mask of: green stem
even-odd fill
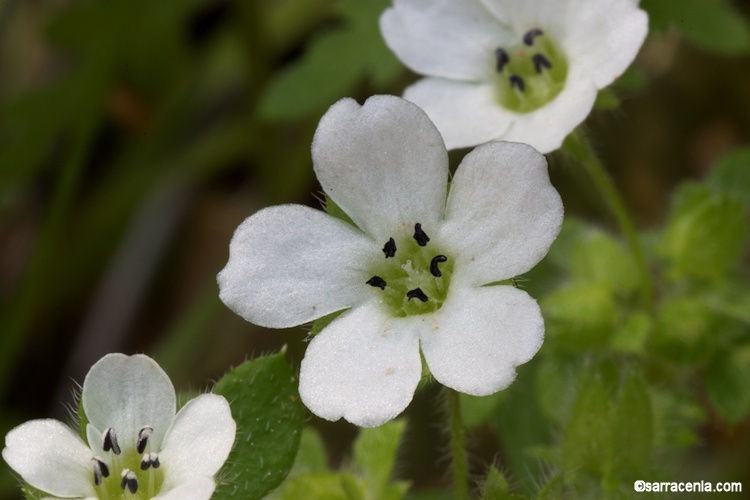
[[[601,194],[624,236],[637,265],[640,285],[640,297],[643,305],[647,310],[651,310],[653,303],[653,287],[650,273],[641,242],[634,224],[626,208],[623,200],[616,188],[614,182],[583,133],[577,128],[565,141],[563,148],[574,157],[579,160]]]
[[[444,389],[450,421],[451,450],[453,474],[454,500],[466,500],[469,498],[468,493],[468,462],[465,441],[465,430],[462,419],[459,395],[455,390],[446,387]]]

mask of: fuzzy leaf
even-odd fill
[[[399,74],[402,68],[399,62],[386,46],[380,35],[378,24],[379,15],[391,3],[386,0],[346,0],[341,5],[340,13],[344,21],[343,27],[337,30],[325,32],[313,40],[302,59],[292,64],[274,78],[262,99],[260,111],[263,116],[271,120],[284,120],[301,118],[321,111],[349,93],[350,89],[366,77],[377,87],[385,86]]]
[[[746,208],[750,208],[750,146],[733,151],[722,157],[712,171],[709,178],[709,185],[713,188],[733,196],[742,201]]]
[[[641,5],[649,14],[650,23],[652,30],[663,30],[672,26],[676,27],[688,41],[705,50],[725,54],[739,54],[746,53],[750,48],[750,28],[747,21],[743,16],[732,4],[731,0],[642,0]]]
[[[653,414],[650,398],[643,380],[636,375],[632,375],[625,382],[620,392],[613,416],[613,435],[614,463],[613,470],[618,474],[623,475],[629,480],[637,477],[651,457],[653,442]]]
[[[224,396],[230,403],[233,417],[237,425],[237,438],[224,471],[228,480],[219,486],[213,497],[216,500],[235,498],[253,499],[260,498],[278,485],[286,476],[292,466],[299,446],[305,412],[297,391],[297,380],[283,353],[257,358],[246,362],[227,373],[216,385],[213,392]]]
[[[746,349],[719,357],[711,363],[706,373],[706,388],[710,402],[722,419],[731,424],[735,424],[741,421],[750,411],[750,349]]]
[[[662,245],[662,252],[670,261],[670,270],[672,278],[676,279],[685,276],[696,279],[713,281],[721,279],[734,266],[739,262],[745,250],[746,238],[746,214],[742,203],[735,198],[720,194],[707,192],[707,188],[703,190],[692,188],[682,192],[665,233]]]
[[[375,428],[362,428],[354,444],[354,458],[356,463],[362,471],[365,487],[372,498],[396,498],[403,496],[389,492],[390,486],[390,479],[395,466],[398,448],[406,426],[404,420],[394,420]]]

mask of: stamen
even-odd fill
[[[535,54],[532,58],[536,72],[540,74],[544,68],[549,69],[552,67],[552,63],[545,56],[541,54]]]
[[[502,72],[505,66],[509,61],[509,57],[506,51],[502,48],[498,48],[495,50],[496,62],[496,72]]]
[[[91,460],[94,470],[94,481],[96,486],[101,486],[103,479],[109,476],[110,472],[108,467],[104,461],[97,457],[93,457]]]
[[[374,276],[365,283],[374,287],[378,287],[382,290],[384,290],[386,285],[386,283],[384,279],[378,276]]]
[[[396,246],[394,239],[392,237],[387,241],[382,250],[385,254],[385,258],[394,257],[397,249]]]
[[[438,267],[438,264],[447,261],[447,257],[444,255],[437,255],[431,260],[430,265],[430,271],[433,276],[441,278],[442,274]]]
[[[431,240],[422,229],[420,223],[415,223],[415,231],[413,237],[417,242],[419,246],[424,246]]]
[[[135,494],[138,489],[138,480],[134,472],[133,472],[128,469],[123,469],[121,474],[121,478],[122,477],[120,486],[124,491],[127,487],[131,494]]]
[[[155,468],[159,468],[160,464],[159,458],[157,453],[152,452],[144,454],[140,463],[140,467],[143,471],[147,470],[151,467]]]
[[[511,88],[516,88],[520,91],[523,92],[525,89],[525,85],[524,81],[519,75],[515,74],[511,74],[509,77],[509,80]]]
[[[543,35],[543,31],[540,29],[533,29],[525,33],[523,37],[523,42],[528,46],[532,46],[534,42],[535,37]]]
[[[408,300],[411,300],[412,298],[416,298],[420,300],[421,302],[425,302],[429,299],[428,298],[424,292],[419,288],[417,288],[407,292],[406,296],[407,296]]]
[[[107,452],[111,450],[115,455],[118,455],[122,452],[118,444],[115,430],[111,427],[104,431],[103,436],[102,447],[103,451]]]
[[[137,453],[143,453],[145,450],[147,445],[148,439],[153,432],[153,428],[149,426],[145,426],[139,431],[138,438],[136,446]]]

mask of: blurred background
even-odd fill
[[[219,301],[215,275],[226,263],[231,235],[242,220],[268,204],[301,203],[319,207],[320,189],[311,170],[310,142],[319,118],[333,102],[348,95],[362,101],[374,93],[400,94],[416,78],[384,47],[376,19],[390,3],[384,0],[0,0],[0,434],[33,417],[68,418],[67,405],[75,404],[72,391],[95,361],[108,352],[143,352],[155,358],[182,392],[203,389],[243,360],[287,346],[289,361],[298,364],[305,350],[305,328],[271,332],[244,322]],[[747,21],[749,3],[714,0],[642,0],[651,17],[651,33],[635,63],[584,125],[643,234],[656,234],[668,223],[674,190],[685,181],[701,182],[727,153],[750,144],[750,39]],[[694,361],[687,387],[692,403],[678,465],[706,472],[700,480],[720,470],[750,491],[750,423],[745,412],[729,421],[713,408],[698,380],[710,361]],[[512,398],[520,414],[501,410],[478,419],[470,437],[476,474],[490,462],[509,470],[520,490],[532,489],[546,471],[544,455],[518,452],[555,442],[555,422],[544,423],[543,442],[516,442],[504,436],[523,436],[524,404],[524,367]],[[448,485],[446,450],[435,386],[421,388],[406,414],[410,422],[397,473],[418,493]],[[616,230],[597,193],[572,160],[555,153],[550,158],[552,180],[563,196],[567,218],[577,217],[617,239]],[[356,427],[310,419],[325,438],[333,467],[345,460]],[[538,300],[560,283],[544,266],[527,288]],[[0,467],[0,498],[19,498],[18,482],[4,463]],[[601,361],[601,345],[585,344],[578,359]],[[748,344],[748,323],[740,322],[737,337]],[[746,286],[747,252],[743,252],[741,280]],[[454,167],[466,151],[451,153]],[[670,382],[659,379],[658,389],[671,390]]]

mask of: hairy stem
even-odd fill
[[[629,214],[622,198],[616,188],[614,182],[583,133],[578,128],[566,140],[563,146],[564,150],[580,161],[582,165],[593,181],[611,213],[614,217],[624,237],[635,260],[638,270],[640,289],[640,299],[645,309],[650,310],[653,303],[653,286],[647,263],[641,242],[632,219]]]
[[[455,390],[446,387],[444,390],[450,422],[451,450],[453,474],[454,499],[459,500],[468,500],[468,465],[467,454],[465,444],[465,430],[462,419],[459,395]]]

